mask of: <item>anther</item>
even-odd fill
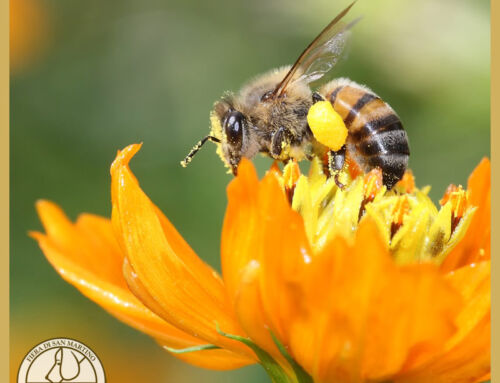
[[[288,200],[290,204],[292,203],[295,187],[298,180],[301,174],[299,165],[296,160],[291,160],[286,165],[283,170],[283,175],[284,187]]]
[[[455,229],[460,222],[466,210],[469,205],[468,196],[468,192],[463,189],[461,185],[458,186],[451,184],[447,189],[443,197],[439,202],[442,207],[449,202],[451,203],[452,216],[451,219],[451,232],[453,233]]]
[[[403,196],[398,198],[396,203],[393,208],[392,212],[391,235],[391,240],[397,232],[401,227],[403,223],[405,216],[409,214],[410,209],[410,205],[407,196]]]
[[[398,188],[403,189],[407,194],[412,193],[415,189],[415,182],[413,174],[411,170],[407,169],[404,174],[401,180],[396,184],[396,188]]]
[[[374,199],[377,193],[379,192],[383,185],[383,178],[381,169],[377,167],[373,169],[365,175],[364,180],[364,198],[370,202]]]
[[[381,169],[377,167],[373,169],[364,176],[364,197],[360,207],[358,218],[358,222],[361,219],[365,212],[366,204],[372,202],[377,194],[383,186],[383,178]]]

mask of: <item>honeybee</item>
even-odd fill
[[[337,62],[345,45],[350,29],[359,19],[347,24],[341,21],[354,4],[352,3],[335,17],[305,49],[293,66],[276,69],[257,77],[246,85],[237,94],[227,93],[215,105],[210,117],[212,131],[195,146],[181,164],[185,167],[206,141],[217,143],[217,152],[227,167],[236,175],[238,165],[243,157],[252,158],[259,152],[281,161],[311,159],[315,157],[326,160],[328,168],[339,186],[344,187],[338,180],[338,175],[344,167],[348,155],[365,173],[378,166],[382,171],[384,184],[390,189],[401,179],[407,166],[409,155],[408,137],[399,118],[392,108],[367,87],[345,78],[335,79],[321,87],[316,93],[311,90],[309,84],[323,77]],[[329,100],[334,109],[342,118],[348,130],[347,140],[340,149],[334,150],[320,143],[314,136],[307,122],[308,111],[315,102]]]

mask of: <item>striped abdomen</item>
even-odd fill
[[[347,150],[365,172],[379,166],[382,171],[384,184],[390,189],[402,178],[407,166],[409,155],[408,137],[402,126],[400,119],[390,106],[367,88],[345,79],[339,79],[332,82],[325,87],[327,91],[326,97],[332,104],[334,108],[342,117],[349,132],[347,143]]]

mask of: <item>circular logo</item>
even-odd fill
[[[43,342],[37,345],[30,350],[22,361],[18,374],[18,378],[17,383],[62,383],[66,382],[79,383],[105,383],[105,374],[100,361],[94,352],[81,342],[67,338],[54,338]]]

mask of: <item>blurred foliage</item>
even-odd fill
[[[191,146],[208,131],[208,114],[214,101],[227,89],[237,90],[248,78],[274,67],[291,63],[314,36],[347,2],[320,0],[311,2],[282,0],[266,1],[124,0],[119,2],[38,0],[32,10],[28,0],[12,0],[23,5],[17,8],[42,21],[33,24],[19,15],[11,52],[15,55],[16,37],[28,36],[21,42],[25,51],[30,43],[36,55],[25,54],[22,66],[11,60],[11,280],[13,369],[29,348],[43,338],[66,335],[96,345],[95,352],[104,352],[105,367],[117,374],[122,364],[131,370],[129,380],[141,375],[144,381],[262,381],[262,372],[255,366],[231,373],[209,372],[187,366],[162,352],[153,341],[116,321],[59,278],[26,232],[40,227],[33,205],[38,197],[57,201],[73,218],[83,211],[110,216],[109,167],[117,150],[133,142],[144,142],[144,148],[131,164],[145,191],[161,207],[200,256],[219,269],[219,239],[226,200],[224,188],[230,179],[211,145],[203,149],[186,170],[178,165]],[[467,176],[483,156],[489,156],[489,3],[460,0],[424,1],[379,0],[357,2],[350,17],[364,16],[354,30],[347,56],[337,67],[332,76],[345,76],[371,87],[398,112],[408,132],[412,153],[410,163],[419,185],[432,184],[431,196],[437,202],[448,183],[466,183]],[[262,158],[256,160],[261,171],[271,163]],[[44,36],[44,43],[31,36]]]

